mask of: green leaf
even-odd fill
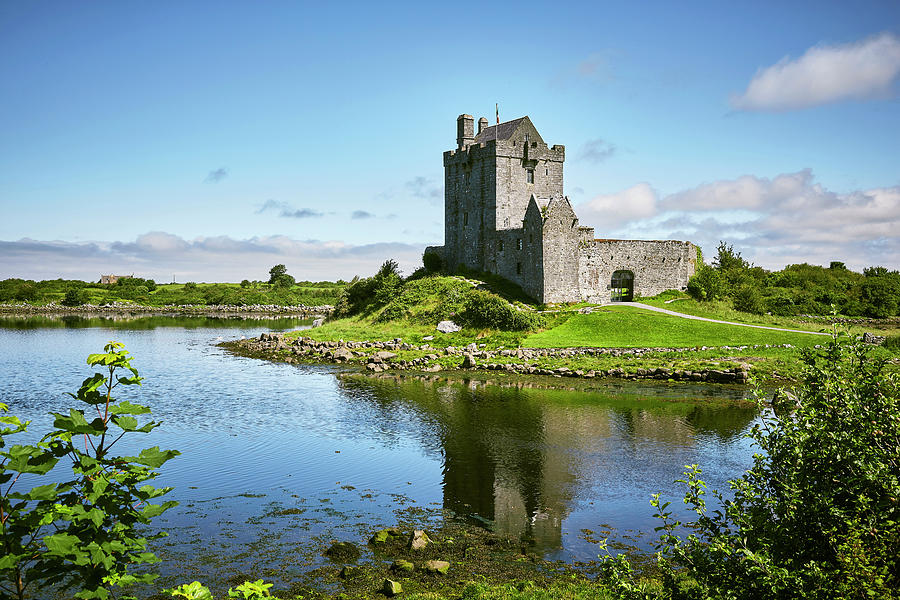
[[[126,460],[154,468],[158,468],[167,461],[181,453],[177,451],[171,450],[161,451],[158,446],[142,450],[137,457],[125,457]]]
[[[136,428],[138,423],[137,419],[133,417],[127,416],[114,415],[111,420],[116,425],[125,431],[134,431]]]
[[[80,540],[77,536],[62,533],[58,533],[44,538],[44,542],[48,549],[50,555],[64,557],[69,557],[75,555],[81,555],[85,553],[75,550]]]
[[[126,385],[140,385],[143,378],[136,375],[133,377],[117,377],[117,381],[121,384]]]
[[[110,413],[119,414],[124,414],[137,415],[150,413],[152,411],[149,407],[132,403],[128,401],[122,401],[115,404],[111,404],[109,408]]]
[[[153,505],[153,504],[145,506],[141,513],[148,518],[153,518],[173,507],[178,505],[178,501],[167,501],[160,505]]]
[[[32,500],[53,500],[57,495],[57,483],[33,487],[29,492],[28,497]]]

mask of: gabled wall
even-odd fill
[[[542,248],[543,292],[538,299],[544,302],[570,302],[580,300],[579,279],[579,244],[580,234],[578,220],[567,198],[552,198],[544,211],[542,230]]]

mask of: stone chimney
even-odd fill
[[[457,138],[458,148],[461,150],[472,143],[474,140],[474,119],[473,115],[463,114],[457,118]]]
[[[488,122],[487,118],[483,117],[481,117],[478,122],[478,135],[480,135],[484,129],[488,128]]]

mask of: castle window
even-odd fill
[[[545,168],[545,175],[549,176],[549,168]]]
[[[516,271],[517,275],[521,275],[522,270],[521,266],[521,262],[517,262],[516,267]]]
[[[518,238],[517,241],[517,249],[521,251],[523,248],[523,240],[520,238]]]
[[[502,252],[504,248],[502,240],[498,240],[498,251]]]
[[[527,183],[532,184],[534,183],[534,169],[527,169],[526,172],[526,179]]]
[[[464,212],[463,219],[463,225],[466,226],[468,225],[468,212]]]

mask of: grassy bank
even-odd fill
[[[608,306],[595,309],[591,314],[574,314],[558,326],[527,336],[523,341],[523,346],[541,348],[578,347],[688,347],[701,346],[776,345],[789,344],[803,347],[821,343],[825,336],[802,333],[795,333],[753,328],[681,318],[634,307],[620,306]]]
[[[828,336],[816,334],[831,330],[827,324],[800,323],[796,318],[748,315],[744,321],[765,326],[801,330],[809,333],[771,330],[688,319],[628,306],[593,307],[588,315],[566,306],[539,313],[537,305],[524,303],[521,295],[498,289],[508,310],[535,315],[541,325],[533,329],[511,330],[488,326],[468,317],[472,289],[489,287],[491,283],[471,278],[434,276],[411,281],[399,286],[382,302],[361,303],[355,315],[328,320],[323,326],[289,335],[288,341],[301,336],[322,342],[358,341],[389,342],[398,339],[413,347],[405,349],[393,348],[396,362],[427,361],[428,366],[450,371],[460,368],[462,356],[452,348],[474,347],[474,365],[532,366],[542,370],[564,369],[607,373],[618,370],[620,376],[630,377],[647,370],[661,370],[694,372],[737,368],[750,364],[753,374],[763,382],[797,378],[801,349],[824,343]],[[666,299],[683,294],[670,293],[646,302],[669,309],[686,307],[685,313],[721,320],[735,319],[731,309],[711,303],[702,304],[688,299],[665,305]],[[503,351],[520,348],[555,349],[564,348],[651,348],[656,350],[639,354],[627,353],[520,356]],[[347,362],[364,365],[379,348],[357,348]],[[458,321],[464,326],[456,333],[439,333],[435,325],[444,318]],[[878,349],[876,355],[890,360],[893,356],[890,350]],[[857,326],[856,331],[885,332]],[[322,360],[314,356],[299,360]]]

